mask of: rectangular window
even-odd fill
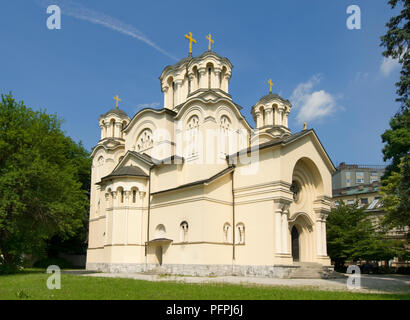
[[[354,204],[354,200],[347,200],[347,204],[349,205],[353,205]]]
[[[368,204],[368,198],[361,198],[361,204],[366,205]]]
[[[356,183],[364,183],[364,172],[356,172]]]

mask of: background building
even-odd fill
[[[371,165],[345,164],[347,163],[342,162],[337,168],[335,173],[332,176],[332,180],[333,190],[362,185],[369,185],[375,182],[380,182],[385,170],[385,166]]]
[[[332,175],[332,208],[342,201],[349,205],[354,205],[357,201],[360,207],[365,206],[367,212],[372,218],[375,224],[379,225],[385,214],[382,201],[382,197],[379,192],[381,184],[381,179],[385,170],[384,166],[349,164],[342,162]],[[407,229],[400,229],[394,228],[387,233],[388,239],[405,240]],[[394,267],[407,266],[409,262],[403,261],[396,257],[393,260],[389,261],[389,265]],[[378,265],[382,265],[381,260]]]

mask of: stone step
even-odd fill
[[[344,275],[334,271],[332,267],[324,267],[319,264],[313,263],[305,263],[301,262],[303,263],[299,263],[300,268],[295,269],[290,275],[289,277],[295,279],[327,279],[344,278]]]
[[[294,262],[293,264],[297,266],[303,267],[306,268],[322,268],[322,265],[318,263],[312,262]]]

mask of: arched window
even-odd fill
[[[175,91],[176,85],[175,87],[175,82],[172,82],[172,107],[175,107],[176,105],[176,96]]]
[[[208,63],[206,66],[208,81],[208,88],[211,89],[213,84],[212,81],[212,79],[214,67],[212,63]]]
[[[152,131],[149,129],[144,129],[138,137],[137,142],[137,151],[140,152],[148,149],[152,147],[153,145],[153,138]]]
[[[198,151],[197,145],[198,141],[199,123],[199,119],[197,115],[194,115],[189,118],[187,125],[187,130],[189,145],[188,149],[187,147],[188,153],[187,157],[195,155],[199,152]]]
[[[196,65],[193,69],[194,77],[194,81],[193,79],[194,83],[192,85],[192,90],[194,91],[198,89],[199,89],[199,74],[197,66]]]
[[[243,223],[238,223],[236,226],[236,233],[235,238],[236,236],[235,242],[238,244],[244,244],[245,242],[245,228]]]
[[[121,129],[121,138],[123,138],[124,137],[123,130],[127,125],[127,123],[125,120],[122,122]]]
[[[174,106],[174,98],[175,96],[174,91],[175,87],[174,84],[174,80],[172,76],[169,76],[166,82],[168,88],[166,94],[166,99],[167,107],[172,109]]]
[[[226,156],[229,152],[229,142],[230,138],[231,122],[229,118],[225,115],[223,115],[220,120],[220,152]]]
[[[132,202],[135,203],[136,203],[137,194],[137,190],[133,189],[132,192]]]
[[[111,119],[110,123],[111,131],[111,137],[115,137],[115,119]]]
[[[265,113],[264,108],[262,105],[259,109],[260,114],[261,118],[260,123],[260,127],[266,126],[265,125]]]
[[[187,242],[188,240],[188,223],[185,221],[183,221],[180,225],[180,241],[183,242]]]
[[[122,203],[120,204],[124,203],[124,197],[125,193],[123,188],[121,186],[119,189],[118,187],[117,194],[118,192],[117,196],[119,197],[119,203]]]
[[[223,231],[224,241],[226,243],[230,243],[232,241],[231,238],[231,225],[229,223],[225,223],[223,227]]]

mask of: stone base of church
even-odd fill
[[[300,266],[288,265],[273,265],[269,266],[253,265],[214,265],[192,264],[164,264],[160,267],[162,273],[177,275],[198,276],[248,276],[259,277],[282,278],[289,278],[292,272]],[[158,265],[152,264],[138,264],[116,263],[88,263],[86,269],[89,270],[112,273],[137,273],[148,272],[157,268],[158,268]]]

